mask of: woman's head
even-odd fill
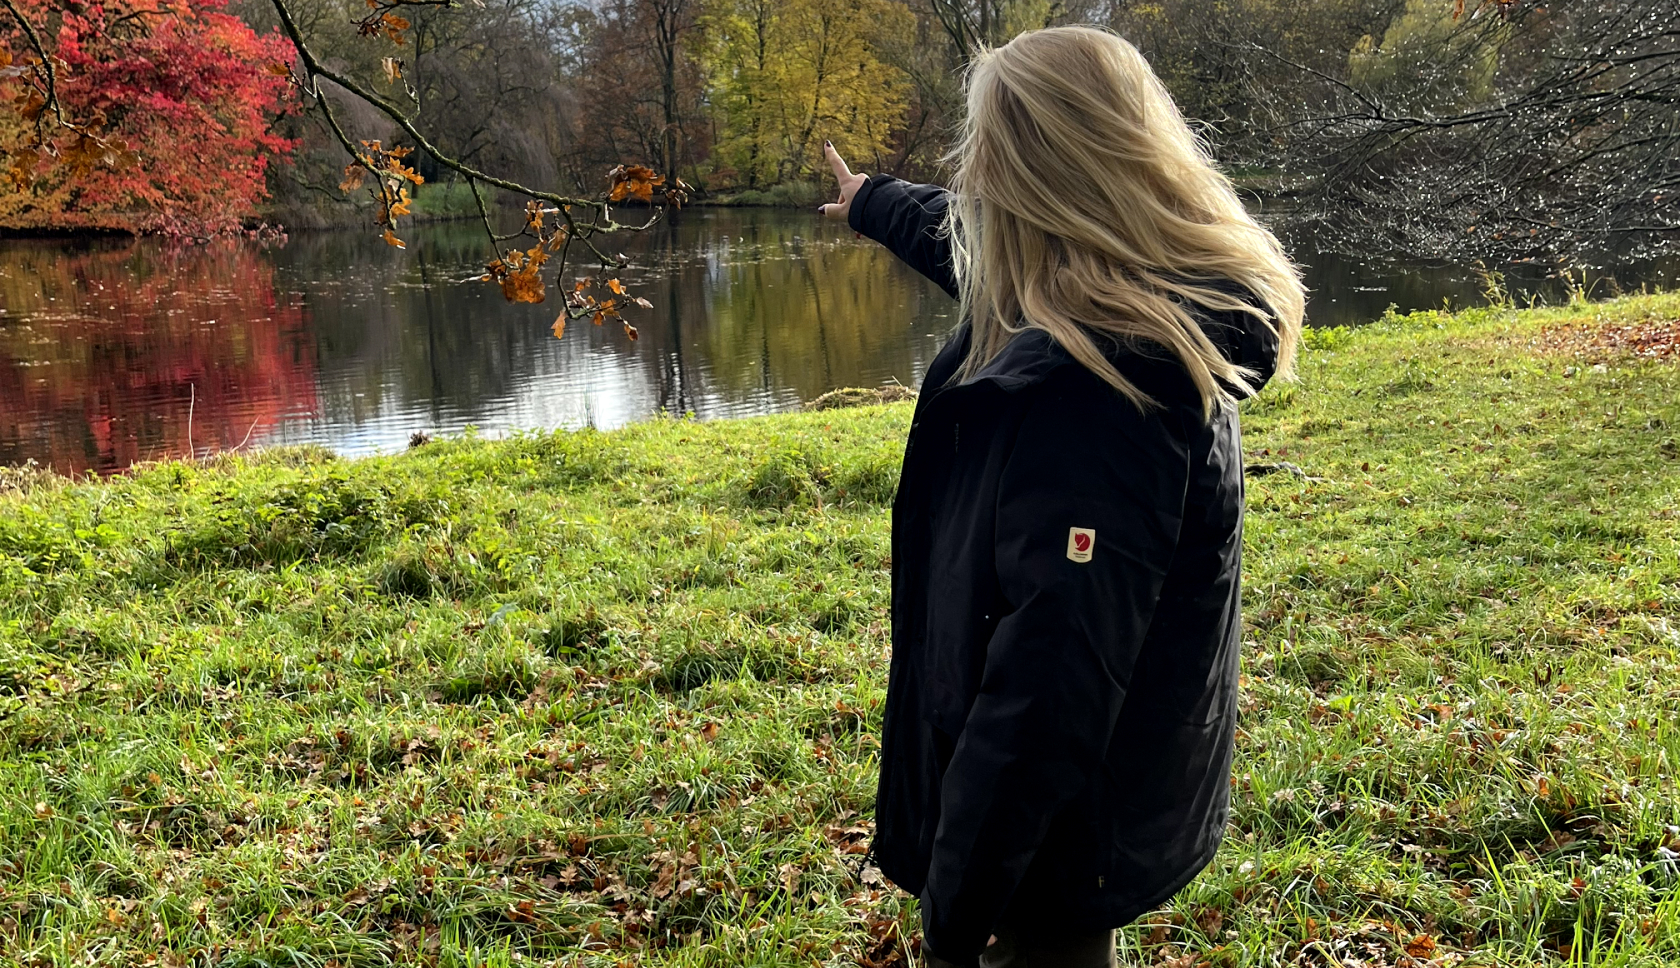
[[[1092,339],[1094,332],[1155,342],[1179,358],[1196,384],[1208,413],[1229,396],[1221,385],[1245,386],[1246,373],[1223,358],[1186,307],[1193,302],[1215,310],[1248,311],[1279,332],[1278,374],[1288,374],[1305,302],[1298,274],[1272,235],[1249,216],[1136,48],[1111,32],[1082,26],[1033,31],[977,56],[967,79],[967,113],[962,140],[951,155],[956,167],[950,221],[962,297],[974,326],[973,350],[964,367],[965,376],[982,368],[1022,327],[1044,329],[1087,366],[1143,407],[1150,401],[1114,369]],[[1257,298],[1254,305],[1217,287],[1221,279],[1240,284]]]

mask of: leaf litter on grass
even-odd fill
[[[110,964],[611,965],[920,965],[916,906],[867,865],[887,651],[891,483],[911,408],[879,405],[735,422],[652,421],[619,431],[527,434],[506,441],[438,440],[404,454],[349,462],[281,450],[206,462],[161,464],[109,481],[0,487],[0,950],[32,968],[103,950]],[[1654,966],[1680,964],[1680,798],[1672,767],[1680,758],[1680,454],[1651,447],[1652,429],[1680,425],[1680,367],[1631,355],[1605,373],[1538,367],[1523,340],[1581,315],[1577,309],[1398,316],[1305,352],[1301,379],[1243,405],[1249,454],[1283,457],[1305,472],[1251,478],[1245,542],[1245,632],[1231,826],[1213,866],[1170,902],[1120,933],[1127,965],[1442,967],[1451,964]],[[1611,325],[1680,317],[1680,299],[1648,296],[1593,307]],[[766,454],[799,488],[766,500]]]

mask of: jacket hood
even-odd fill
[[[1246,312],[1221,311],[1201,308],[1199,313],[1206,333],[1228,362],[1246,368],[1253,373],[1248,390],[1227,386],[1228,390],[1239,399],[1247,398],[1262,389],[1275,373],[1280,345],[1274,327]],[[1232,282],[1218,282],[1210,287],[1262,308],[1267,308],[1265,302],[1244,287]]]

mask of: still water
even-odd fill
[[[476,222],[414,227],[406,251],[393,249],[368,232],[303,233],[278,246],[236,241],[181,248],[155,240],[0,241],[0,463],[40,462],[63,472],[112,472],[142,460],[284,443],[319,443],[346,455],[402,449],[412,434],[617,425],[662,413],[706,419],[792,410],[821,393],[840,386],[915,385],[956,319],[953,302],[873,243],[816,216],[780,210],[696,209],[647,233],[613,239],[634,263],[618,276],[655,308],[631,311],[641,339],[631,343],[618,327],[572,323],[561,341],[550,335],[559,297],[537,306],[507,304],[496,287],[479,281],[486,243]],[[1351,258],[1316,254],[1303,245],[1293,251],[1308,269],[1313,324],[1363,323],[1394,302],[1402,309],[1475,302],[1478,283],[1467,271],[1423,264],[1371,266]],[[1646,267],[1622,284],[1670,283],[1664,267]]]

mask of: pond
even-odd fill
[[[280,245],[242,241],[183,247],[156,240],[0,241],[0,463],[38,462],[64,472],[116,472],[137,461],[286,443],[317,443],[349,455],[402,449],[415,432],[501,434],[515,429],[619,425],[663,413],[709,419],[793,410],[830,388],[917,383],[956,318],[953,302],[871,242],[813,214],[771,209],[690,209],[651,232],[614,238],[634,265],[618,275],[654,308],[630,310],[641,337],[632,343],[618,327],[573,323],[560,341],[550,334],[558,297],[539,305],[509,305],[495,286],[478,281],[487,249],[476,222],[413,227],[406,252],[390,248],[369,231],[299,233]],[[1472,272],[1420,262],[1378,265],[1317,252],[1301,240],[1290,244],[1312,287],[1309,319],[1314,325],[1358,324],[1395,304],[1402,310],[1478,301],[1478,284]],[[1669,285],[1676,265],[1661,263],[1622,273],[1621,285]]]

